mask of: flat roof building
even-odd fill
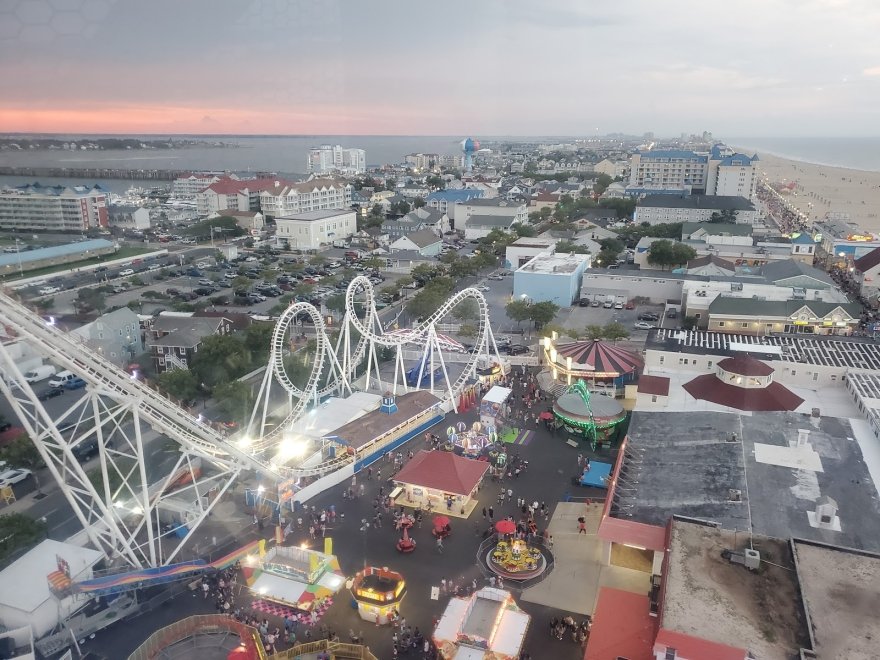
[[[750,225],[758,224],[760,215],[753,203],[744,197],[715,195],[648,195],[639,201],[634,213],[635,224],[647,223],[652,224],[687,222],[708,222],[715,218],[724,218],[728,221]]]
[[[353,236],[357,230],[357,215],[355,211],[345,208],[337,208],[329,210],[316,210],[277,217],[275,221],[276,227],[276,238],[280,240],[286,240],[290,249],[313,250]]]
[[[544,252],[534,257],[515,271],[513,291],[514,298],[528,299],[535,303],[548,301],[567,308],[579,297],[582,275],[589,266],[591,257],[586,254],[567,254]]]
[[[47,232],[60,231],[81,232],[96,228],[107,227],[109,223],[108,208],[110,194],[100,186],[45,186],[36,183],[0,190],[0,230],[21,230],[29,232]]]

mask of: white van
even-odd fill
[[[67,370],[58,373],[49,381],[48,386],[57,388],[60,387],[64,387],[67,383],[77,378],[75,374]]]
[[[55,367],[51,365],[42,365],[25,373],[24,377],[27,382],[31,383],[40,381],[55,375],[56,371]]]

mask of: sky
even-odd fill
[[[491,135],[591,135],[619,132],[670,135],[707,130],[728,136],[877,136],[877,111],[880,101],[880,0],[633,0],[602,2],[595,0],[445,0],[438,2],[391,0],[0,0],[0,132],[120,133]]]

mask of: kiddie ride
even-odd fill
[[[404,514],[397,520],[396,527],[402,534],[396,545],[397,550],[402,553],[412,553],[416,547],[416,541],[409,536],[409,532],[415,521],[413,516]]]
[[[449,426],[446,431],[448,440],[444,448],[449,451],[454,451],[466,457],[473,458],[479,457],[494,447],[498,437],[494,427],[477,421],[469,427],[463,422],[459,422],[456,426]]]
[[[490,551],[489,562],[490,568],[507,579],[524,580],[535,576],[544,571],[545,563],[543,555],[539,549],[528,545],[522,539],[500,540],[494,549]]]
[[[444,539],[451,534],[451,525],[448,517],[443,515],[438,515],[433,518],[433,527],[432,534],[437,538]]]

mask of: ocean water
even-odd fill
[[[749,152],[766,153],[789,159],[824,165],[871,171],[880,171],[880,137],[848,138],[827,138],[813,137],[809,138],[731,137],[724,140],[729,144],[734,145]]]
[[[82,151],[46,150],[0,151],[0,166],[66,167],[75,168],[103,167],[108,168],[178,169],[248,171],[270,171],[289,174],[305,173],[308,150],[321,144],[341,145],[347,148],[363,148],[366,152],[367,162],[369,166],[403,162],[405,154],[416,152],[447,154],[459,154],[462,137],[414,136],[339,136],[184,136],[208,142],[219,142],[233,146],[227,148],[199,147],[177,149]],[[155,140],[169,136],[118,136]],[[51,136],[63,139],[90,137],[91,136]]]

